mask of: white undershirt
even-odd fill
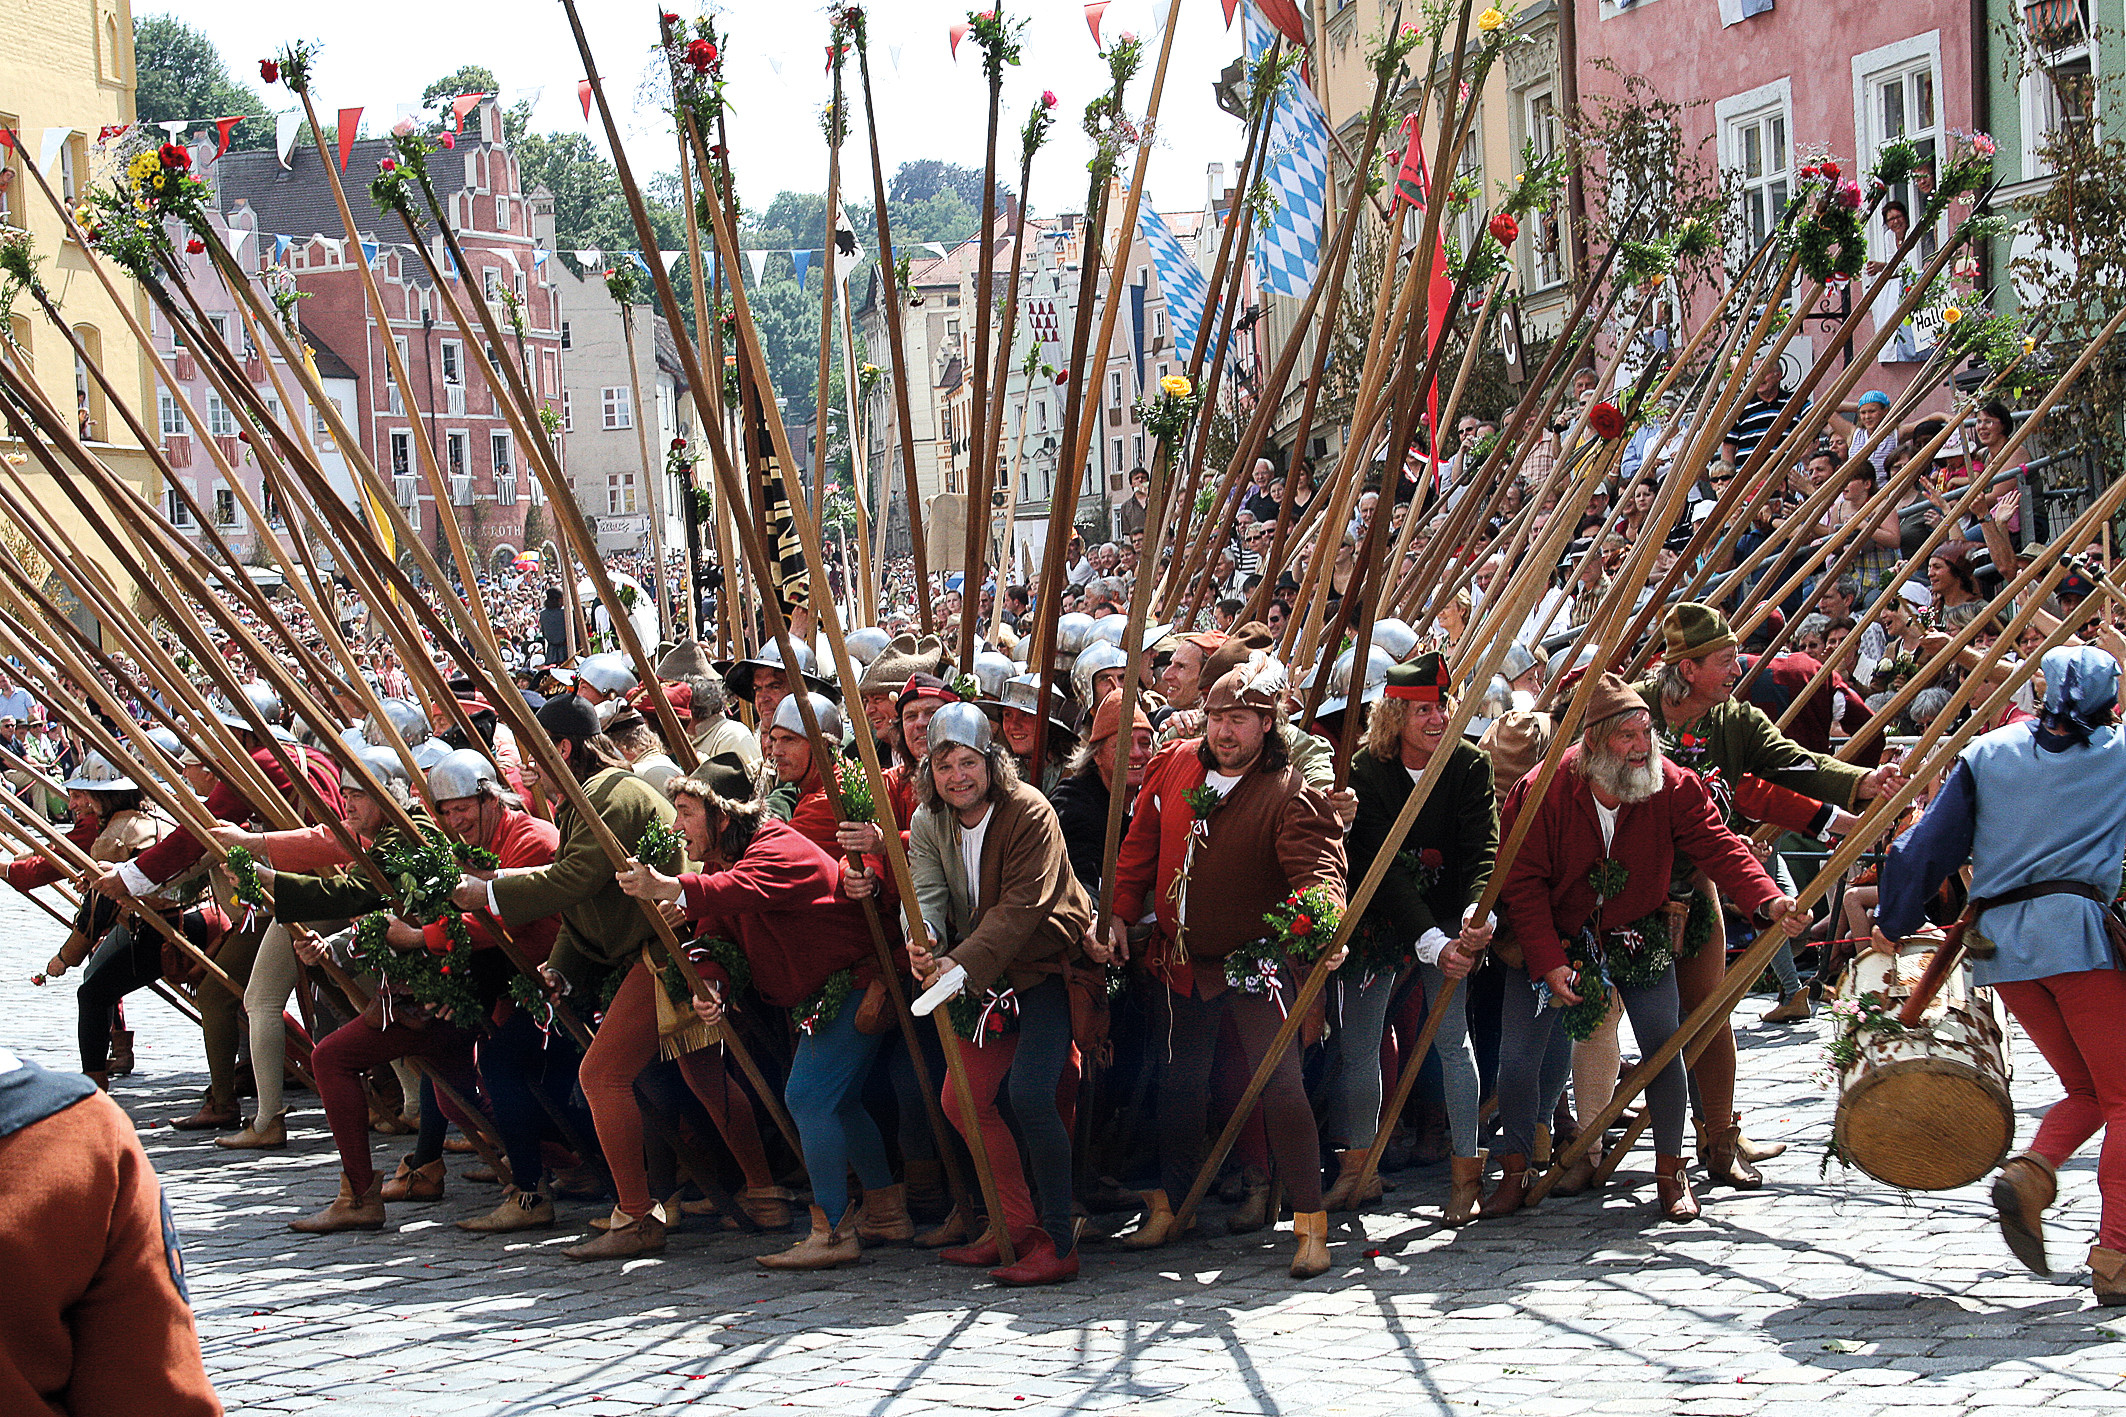
[[[979,905],[980,864],[983,844],[987,829],[994,817],[994,803],[985,809],[982,819],[971,827],[961,822],[960,849],[966,879],[970,916]]]
[[[1609,853],[1613,845],[1615,825],[1621,804],[1617,807],[1604,806],[1597,798],[1594,803],[1603,837],[1605,854]]]
[[[1222,798],[1226,797],[1241,779],[1241,775],[1228,775],[1215,771],[1207,771],[1204,785],[1209,787]]]

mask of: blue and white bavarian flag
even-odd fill
[[[1285,79],[1272,122],[1264,176],[1275,199],[1275,210],[1258,220],[1255,253],[1259,284],[1266,293],[1304,297],[1319,271],[1330,175],[1330,133],[1322,105],[1295,68]],[[1243,3],[1240,11],[1249,65],[1268,52],[1277,34],[1252,3]]]
[[[1178,241],[1162,217],[1152,209],[1148,201],[1139,204],[1139,234],[1151,253],[1180,360],[1185,364],[1192,356],[1208,302],[1208,278],[1189,251]]]

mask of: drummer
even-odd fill
[[[1882,869],[1875,950],[1895,954],[1897,940],[1921,926],[1925,900],[1968,859],[1972,863],[1970,928],[1994,944],[1994,954],[1973,961],[1973,983],[1994,987],[2066,1088],[2066,1096],[2049,1109],[2029,1149],[2004,1163],[1992,1192],[2004,1238],[2018,1259],[2038,1274],[2049,1274],[2042,1215],[2057,1195],[2057,1169],[2098,1130],[2107,1134],[2097,1169],[2102,1221],[2089,1259],[2095,1296],[2104,1305],[2126,1305],[2126,1048],[2117,1023],[2126,1016],[2126,964],[2105,928],[2126,847],[2126,739],[2116,724],[2119,663],[2102,649],[2055,647],[2041,661],[2046,691],[2040,719],[1987,732],[1968,745],[1920,822],[1893,846]]]

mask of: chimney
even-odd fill
[[[1225,168],[1223,162],[1213,162],[1207,165],[1207,210],[1216,213],[1220,208],[1224,188],[1223,179]]]

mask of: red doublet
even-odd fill
[[[704,936],[728,938],[743,950],[751,967],[753,988],[771,1005],[788,1008],[803,1003],[834,973],[852,966],[861,985],[877,975],[870,930],[860,905],[840,894],[840,869],[836,860],[789,824],[765,817],[741,858],[725,871],[682,876],[686,914]]]

